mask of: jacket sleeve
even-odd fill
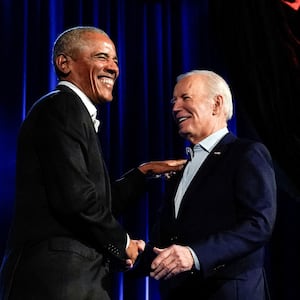
[[[85,240],[98,251],[105,251],[118,260],[126,260],[126,232],[112,214],[111,205],[111,194],[110,181],[98,145],[97,138],[89,114],[79,99],[67,92],[62,95],[57,95],[47,103],[47,107],[42,107],[37,120],[36,147],[41,165],[45,190],[47,194],[49,208],[53,215],[66,232],[61,234],[69,235],[79,239]]]
[[[252,263],[251,256],[253,256],[253,261],[258,261],[255,258],[256,252],[266,244],[270,238],[274,227],[276,212],[276,189],[275,176],[270,155],[265,146],[259,143],[253,143],[246,149],[238,162],[237,172],[232,180],[234,181],[234,194],[236,206],[236,221],[232,227],[222,231],[210,235],[198,242],[190,245],[196,253],[201,265],[201,271],[205,277],[209,276],[235,263],[245,264]]]
[[[130,206],[134,205],[137,201],[141,199],[142,196],[145,192],[147,188],[146,176],[137,168],[131,170],[126,173],[119,179],[112,183],[112,200],[113,198],[112,207],[113,213],[117,216],[123,212]]]

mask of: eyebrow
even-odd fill
[[[98,52],[93,55],[95,56],[101,56],[99,55],[104,56],[106,56],[104,57],[109,58],[110,57],[108,53],[104,52]],[[113,58],[111,59],[118,60],[118,57],[116,55],[111,57]]]
[[[174,98],[178,98],[178,97],[183,98],[187,96],[187,97],[191,97],[191,94],[186,92],[182,94],[177,97],[173,97]]]

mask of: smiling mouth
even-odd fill
[[[108,87],[113,87],[114,83],[114,80],[111,78],[103,77],[101,77],[99,78],[101,83],[102,83]]]
[[[177,119],[177,124],[180,124],[189,118],[187,117],[182,117]]]

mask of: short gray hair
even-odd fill
[[[186,77],[191,75],[198,74],[202,75],[206,80],[205,85],[206,83],[207,90],[212,96],[219,95],[223,96],[224,102],[224,110],[226,117],[227,121],[231,119],[233,114],[233,107],[232,94],[230,89],[226,81],[219,75],[212,71],[206,70],[193,70],[182,74],[177,77],[177,82]]]

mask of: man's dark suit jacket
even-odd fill
[[[172,279],[160,281],[162,299],[240,300],[263,300],[265,292],[264,281],[264,247],[269,240],[274,226],[276,211],[276,191],[275,178],[271,158],[267,149],[261,143],[246,141],[237,138],[229,132],[216,146],[199,169],[188,188],[182,200],[176,220],[174,216],[174,198],[181,175],[169,181],[166,200],[162,208],[158,223],[154,226],[152,239],[147,247],[140,264],[133,272],[139,274],[152,256],[150,244],[163,248],[173,244],[190,246],[198,257],[201,267],[200,271],[194,269],[176,276]]]
[[[15,216],[1,274],[0,299],[14,299],[60,300],[109,299],[107,274],[112,263],[116,267],[124,267],[126,239],[126,233],[115,217],[142,193],[145,179],[141,172],[136,169],[129,172],[120,180],[111,185],[102,156],[98,137],[89,114],[81,99],[68,87],[58,86],[56,90],[43,97],[34,105],[23,123],[19,134],[17,160],[16,205]]]

